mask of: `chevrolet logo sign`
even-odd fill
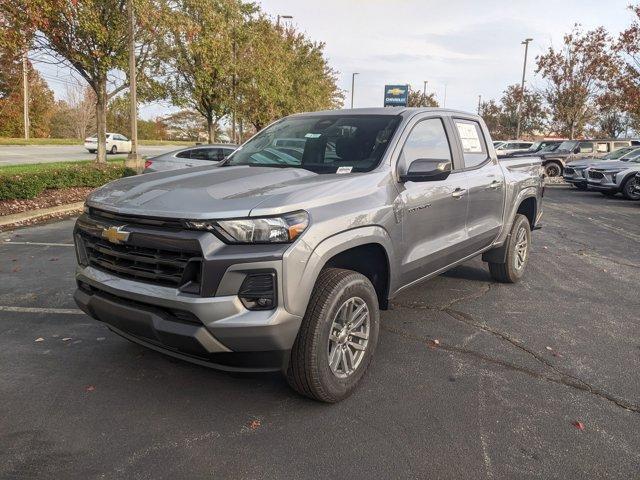
[[[125,226],[112,226],[102,230],[101,236],[106,239],[110,242],[114,244],[120,244],[125,242],[129,239],[130,232],[123,230]]]
[[[390,95],[400,95],[405,93],[405,90],[403,89],[397,88],[393,88],[388,90],[387,89],[387,94]]]

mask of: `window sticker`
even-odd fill
[[[351,172],[353,168],[352,166],[342,166],[337,168],[336,174],[346,174],[351,173]]]
[[[322,134],[318,133],[307,133],[305,136],[305,138],[309,138],[313,139],[321,137]]]
[[[475,125],[464,123],[456,123],[459,134],[463,148],[464,153],[482,153],[482,149],[480,139]]]

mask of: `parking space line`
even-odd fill
[[[15,241],[6,241],[1,243],[0,244],[1,245],[20,245],[43,246],[62,246],[71,247],[75,246],[71,243],[67,244],[68,243],[58,243],[36,242],[31,242],[25,241],[27,242]]]
[[[29,313],[44,313],[61,314],[84,315],[84,312],[78,309],[47,308],[31,307],[4,306],[0,306],[0,311],[10,312]]]

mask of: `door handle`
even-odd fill
[[[502,183],[496,180],[494,180],[489,186],[489,188],[493,189],[497,189],[501,187],[502,185]]]
[[[451,196],[458,199],[464,196],[466,192],[466,189],[461,188],[457,187],[452,193]]]

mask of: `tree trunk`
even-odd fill
[[[98,81],[98,90],[96,94],[97,99],[96,104],[97,139],[97,155],[96,159],[97,163],[102,164],[106,163],[106,113],[107,103],[106,82],[106,78]]]
[[[212,145],[215,141],[215,134],[216,124],[213,120],[212,116],[208,116],[206,120],[207,121],[208,143]]]

